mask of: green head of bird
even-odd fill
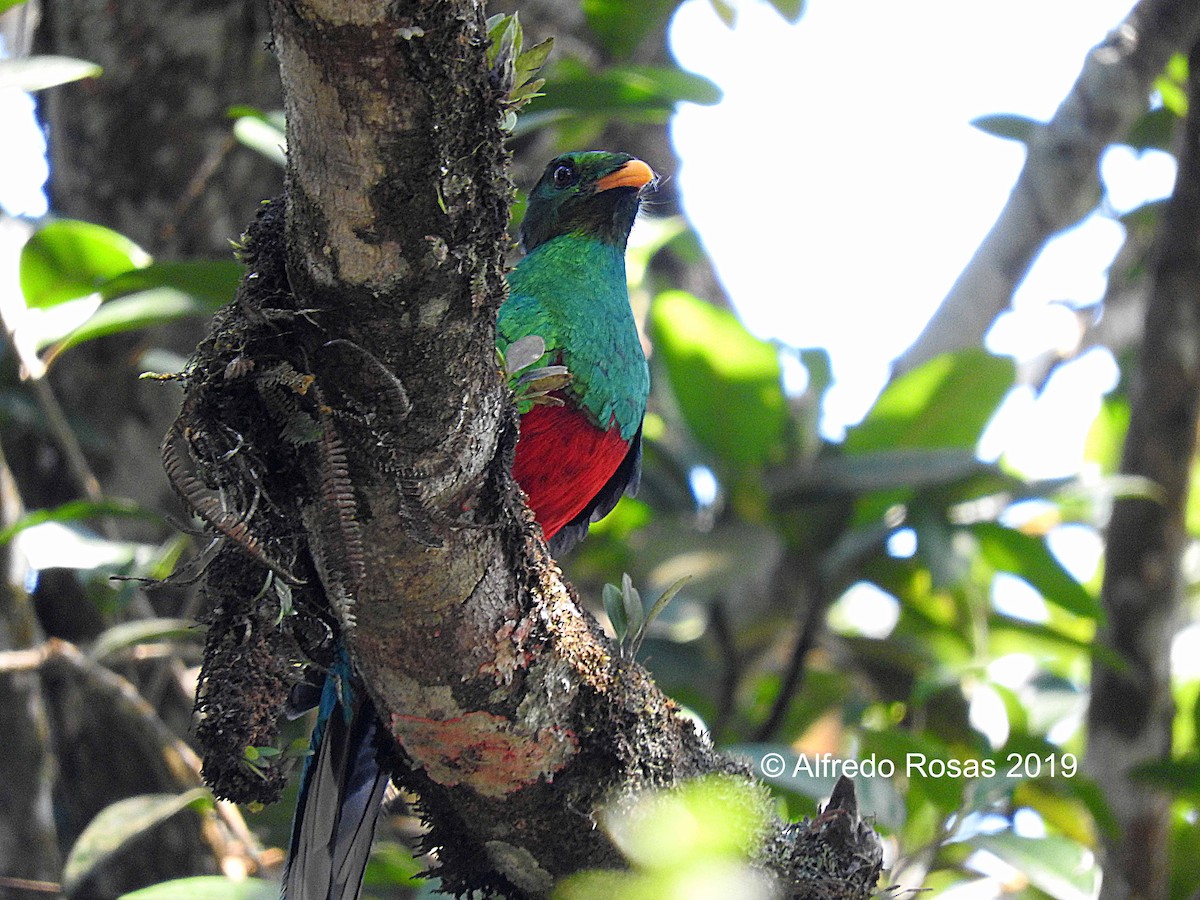
[[[576,233],[588,234],[624,249],[644,191],[656,183],[656,176],[647,164],[627,154],[595,151],[565,153],[551,161],[531,193],[525,217],[521,227],[521,240],[526,253],[560,235]]]

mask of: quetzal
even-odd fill
[[[608,514],[624,492],[635,490],[640,476],[641,430],[649,389],[649,372],[629,303],[624,260],[626,245],[644,190],[656,180],[649,165],[626,154],[603,152],[573,152],[552,160],[531,194],[520,236],[526,254],[509,276],[509,296],[498,313],[497,346],[502,353],[520,339],[535,335],[544,341],[545,352],[538,364],[566,367],[568,382],[522,414],[513,472],[555,554],[563,552],[586,534],[589,524]],[[358,896],[387,778],[376,760],[378,717],[361,687],[355,685],[349,658],[342,649],[325,678],[313,740],[313,754],[305,765],[283,886],[284,900],[352,900]],[[317,703],[315,686],[293,705],[310,708]]]
[[[622,153],[582,152],[563,155],[551,162],[531,194],[521,233],[526,255],[508,278],[510,295],[499,311],[497,342],[502,352],[519,339],[535,334],[544,341],[546,353],[540,363],[565,366],[571,381],[551,396],[555,403],[535,405],[521,416],[514,472],[554,554],[561,553],[584,536],[590,524],[608,514],[624,492],[636,490],[640,474],[641,430],[649,389],[649,372],[629,303],[624,261],[626,245],[643,189],[655,180],[649,165]]]

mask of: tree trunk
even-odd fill
[[[36,51],[91,59],[104,67],[102,76],[41,93],[39,111],[47,129],[51,175],[48,189],[54,214],[96,222],[127,235],[153,255],[168,258],[228,258],[230,241],[238,236],[260,202],[280,192],[279,167],[234,141],[228,109],[240,103],[273,110],[281,105],[277,69],[266,46],[269,33],[266,11],[260,4],[237,2],[171,3],[160,0],[53,0],[44,4]],[[164,347],[186,356],[204,331],[202,323],[192,320],[145,333],[111,337],[73,349],[55,365],[49,378],[78,432],[91,436],[84,446],[106,494],[133,498],[151,508],[174,508],[164,479],[146,477],[157,468],[157,443],[177,409],[178,395],[138,379],[140,353],[149,347]],[[12,457],[25,498],[32,508],[66,501],[57,450],[41,441],[41,447]]]
[[[1163,215],[1152,264],[1146,322],[1131,394],[1131,417],[1123,454],[1122,473],[1147,479],[1159,488],[1156,497],[1121,499],[1115,504],[1108,534],[1102,601],[1107,618],[1096,639],[1116,651],[1125,666],[1120,672],[1098,662],[1094,663],[1089,714],[1088,768],[1102,787],[1117,821],[1119,835],[1105,841],[1103,900],[1166,897],[1168,869],[1169,797],[1130,777],[1130,769],[1142,763],[1171,759],[1173,705],[1170,677],[1170,650],[1186,597],[1180,559],[1188,538],[1184,519],[1200,409],[1200,216],[1200,53],[1192,50],[1189,81],[1190,106],[1173,195]]]

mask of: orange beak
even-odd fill
[[[636,159],[632,159],[615,171],[597,180],[595,186],[597,191],[603,191],[615,188],[630,188],[639,189],[654,181],[656,177],[652,169],[643,161]]]

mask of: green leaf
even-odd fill
[[[89,651],[89,656],[94,660],[103,663],[110,657],[140,644],[168,641],[196,641],[203,638],[203,632],[194,620],[174,618],[152,618],[135,620],[109,627],[101,633]]]
[[[1099,889],[1100,872],[1091,850],[1071,840],[1055,835],[1048,835],[1037,838],[1025,838],[1006,831],[995,834],[977,834],[968,841],[970,846],[990,852],[1025,875],[1031,884],[1047,894],[1060,900],[1091,900]]]
[[[782,393],[780,364],[776,347],[751,335],[731,312],[713,306],[683,291],[671,291],[658,295],[651,307],[650,324],[655,345],[684,418],[694,438],[719,458],[737,467],[760,466],[781,455],[788,415],[786,399]]]
[[[1193,803],[1200,801],[1200,757],[1194,753],[1186,758],[1151,761],[1137,765],[1130,772],[1131,777],[1137,781],[1150,784],[1184,798]]]
[[[1046,600],[1073,614],[1093,619],[1101,618],[1101,610],[1098,600],[1074,579],[1050,551],[1044,540],[998,524],[984,522],[969,526],[979,542],[982,555],[995,569],[1019,576],[1040,592]]]
[[[548,58],[553,49],[553,38],[548,38],[538,44],[520,53],[516,60],[517,87],[521,86],[528,81],[529,76],[541,68]]]
[[[1176,123],[1179,121],[1179,116],[1166,106],[1160,106],[1145,113],[1135,122],[1126,138],[1125,143],[1139,152],[1155,148],[1169,153],[1172,149]]]
[[[207,317],[223,304],[200,300],[189,294],[170,288],[158,288],[137,293],[104,303],[93,316],[55,345],[52,356],[56,356],[73,346],[104,336],[161,324],[190,316]]]
[[[100,286],[99,291],[104,299],[110,301],[117,298],[155,288],[172,288],[190,295],[215,309],[231,301],[239,286],[245,270],[241,263],[231,259],[159,262],[121,273]]]
[[[622,577],[621,593],[628,633],[634,637],[639,635],[645,623],[645,609],[638,590],[633,587],[632,580],[628,574],[624,573]]]
[[[629,627],[623,595],[621,589],[607,582],[602,588],[602,600],[605,611],[613,627],[615,637],[619,643],[624,641],[629,632]]]
[[[588,27],[593,31],[605,49],[619,59],[628,58],[651,33],[660,31],[679,4],[679,0],[643,0],[637,3],[631,3],[626,0],[582,0],[581,4]]]
[[[59,522],[74,521],[102,517],[117,517],[138,518],[154,521],[161,521],[161,516],[157,513],[125,498],[108,498],[97,501],[78,500],[69,502],[50,509],[42,509],[31,511],[0,532],[0,546],[4,545],[23,530],[47,522]]]
[[[971,120],[970,125],[992,136],[1028,144],[1043,126],[1042,122],[1026,117],[1012,114],[996,114],[981,116]]]
[[[534,107],[539,113],[560,110],[576,113],[604,114],[633,113],[668,115],[678,102],[689,102],[712,106],[723,96],[714,83],[703,77],[674,67],[619,66],[595,72],[576,60],[564,58],[555,68],[544,96],[537,100]]]
[[[94,63],[74,58],[50,55],[35,55],[23,58],[0,60],[0,89],[16,88],[25,91],[32,92],[91,77],[100,76],[102,68]],[[5,9],[4,0],[0,0],[0,14]],[[9,2],[9,6],[17,5]]]
[[[804,12],[805,4],[805,0],[770,0],[771,4],[782,17],[788,22],[792,24],[796,23]]]
[[[151,262],[149,255],[125,236],[103,226],[76,220],[63,219],[48,223],[32,235],[22,249],[20,257],[20,283],[27,307],[46,308],[93,293],[112,278],[131,269],[143,267]]]
[[[71,848],[64,866],[62,878],[63,891],[68,895],[81,896],[79,889],[94,871],[98,870],[127,843],[187,808],[211,808],[212,798],[207,788],[196,788],[180,794],[148,794],[127,798],[110,805],[99,812],[89,823]]]
[[[1,14],[27,1],[25,0],[0,0],[0,14]]]
[[[732,28],[736,21],[736,9],[729,3],[724,0],[710,0],[710,4],[714,11],[726,27]]]
[[[266,119],[255,116],[242,116],[235,120],[233,126],[234,137],[243,145],[257,152],[272,162],[282,166],[286,165],[286,133],[282,127]]]
[[[860,453],[907,448],[919,449],[974,448],[996,409],[1014,383],[1015,365],[1011,359],[992,356],[980,348],[941,355],[892,381],[884,390],[862,422],[849,430],[843,446],[848,453]]]
[[[260,879],[248,879],[237,881],[220,876],[198,876],[163,882],[121,895],[120,900],[278,900],[279,886],[277,882]]]
[[[1161,97],[1163,106],[1177,117],[1182,118],[1186,117],[1188,110],[1188,98],[1185,86],[1165,75],[1155,78],[1154,87]]]

